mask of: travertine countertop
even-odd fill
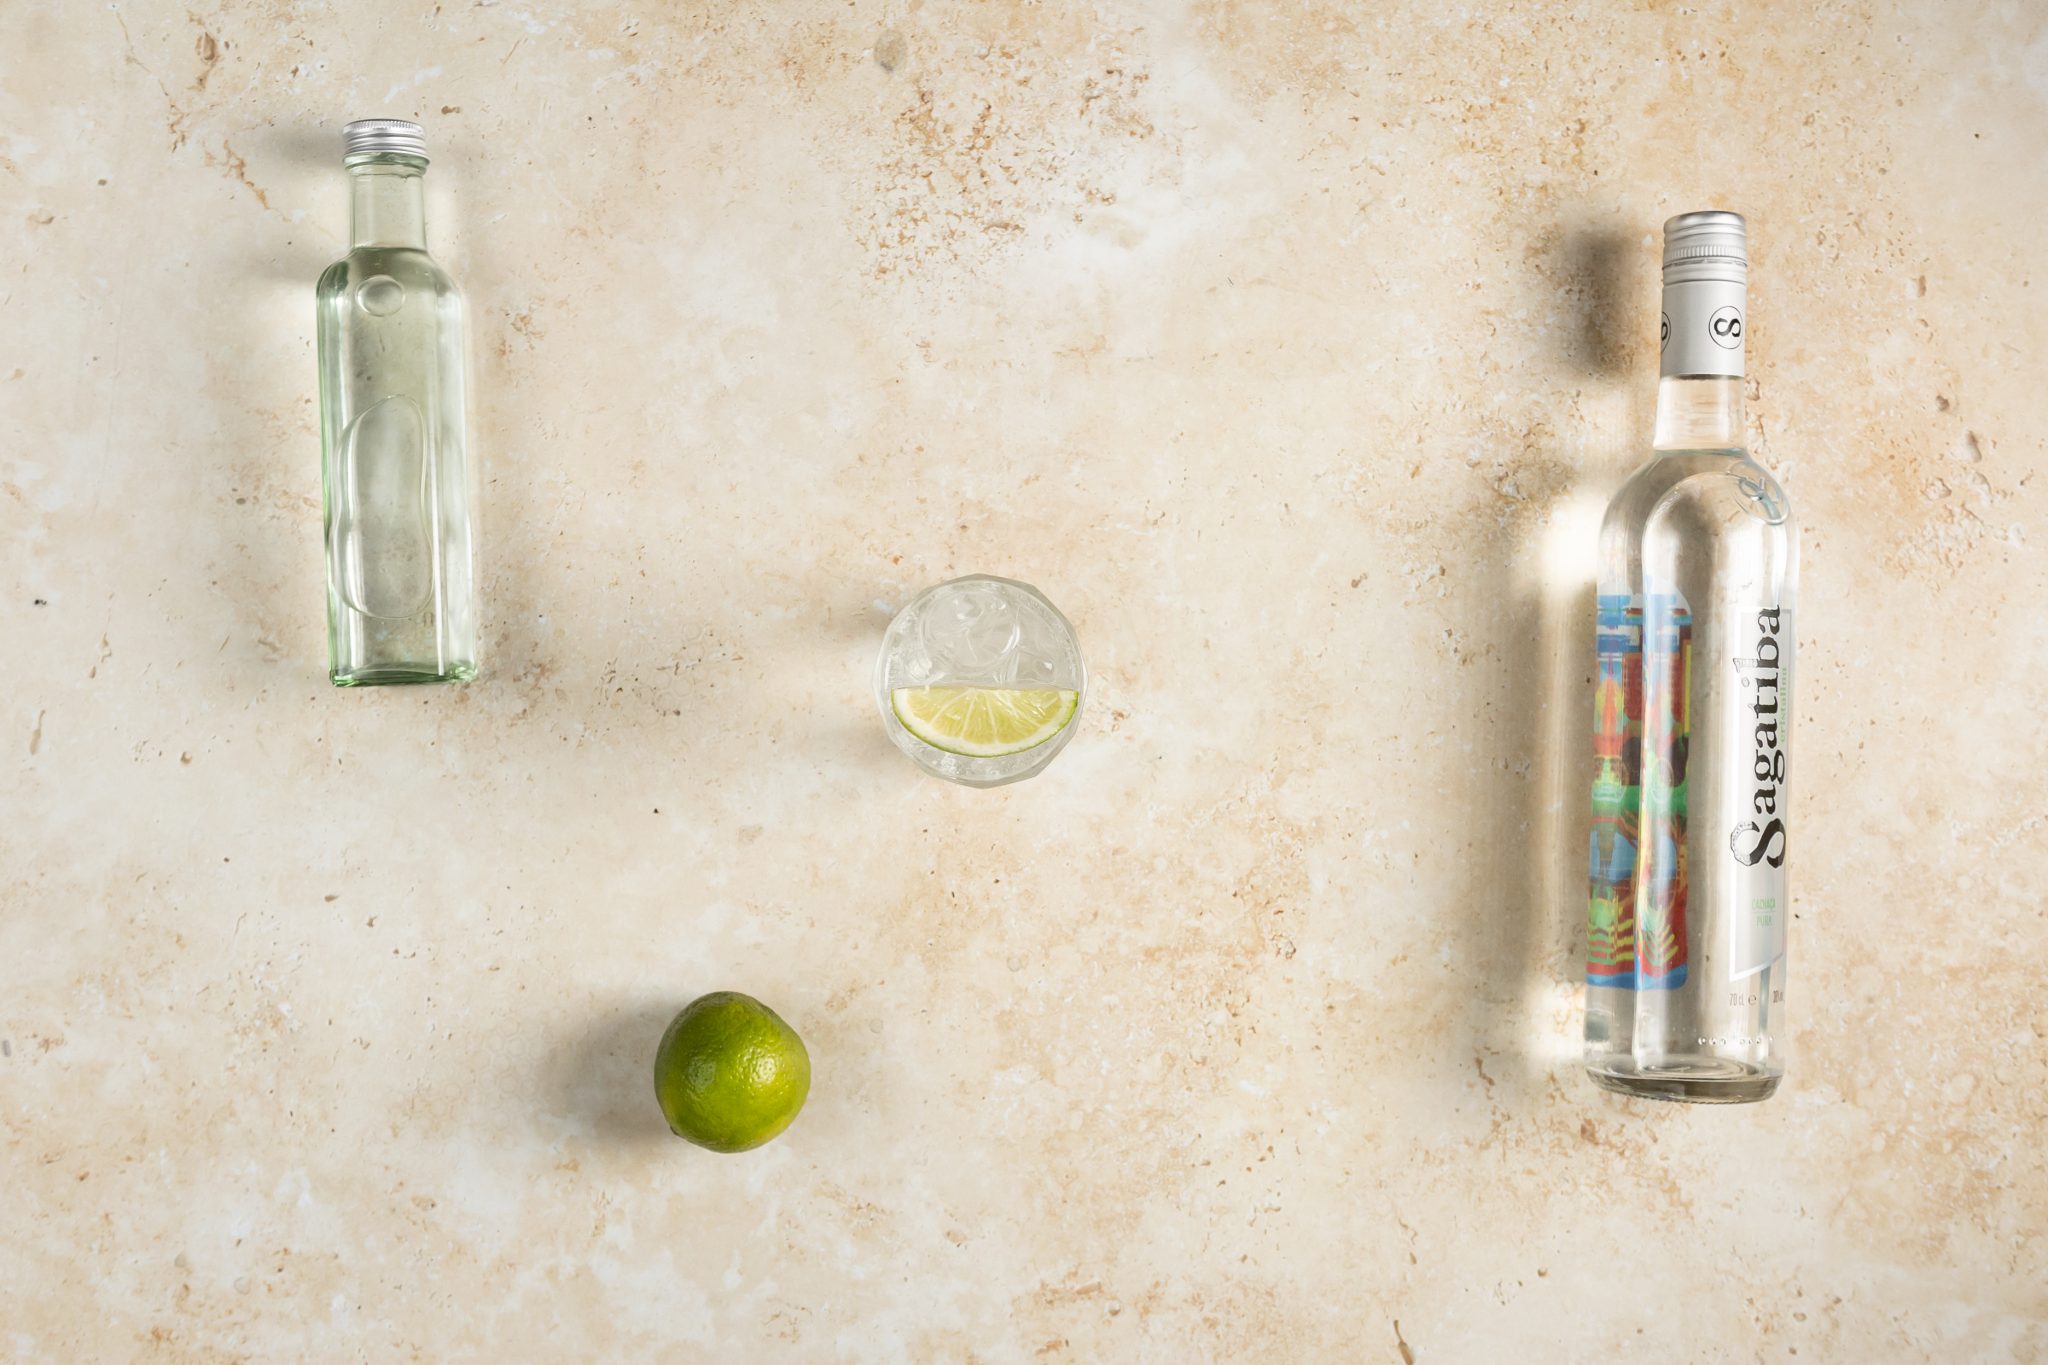
[[[960,0],[93,4],[11,0],[0,11],[0,1350],[31,1360],[1401,1361],[2010,1359],[2048,1356],[2048,824],[2044,560],[2048,14],[2036,3],[1518,4]],[[1753,239],[1751,429],[1805,522],[1793,879],[1793,1073],[1766,1106],[1701,1111],[1614,1100],[1576,1070],[1592,526],[1649,428],[1660,221],[1704,205],[1745,211]],[[380,113],[427,125],[432,243],[471,296],[484,493],[486,678],[464,689],[337,692],[325,684],[311,287],[346,229],[339,124]],[[866,689],[880,627],[912,591],[967,570],[1032,580],[1074,618],[1097,681],[1084,732],[1040,779],[983,793],[925,779],[887,744]],[[720,987],[764,997],[809,1040],[817,1084],[795,1128],[754,1155],[716,1158],[665,1135],[647,1081],[659,1027],[683,1001]]]

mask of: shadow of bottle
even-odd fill
[[[1580,971],[1590,826],[1594,570],[1607,475],[1629,464],[1641,404],[1630,380],[1636,356],[1626,324],[1637,313],[1629,290],[1633,245],[1618,231],[1567,227],[1545,255],[1549,266],[1534,286],[1562,297],[1569,314],[1567,342],[1556,354],[1555,381],[1572,386],[1575,423],[1565,431],[1539,431],[1504,484],[1510,501],[1500,534],[1478,549],[1481,580],[1491,584],[1503,616],[1486,695],[1498,700],[1484,824],[1472,846],[1486,861],[1473,878],[1477,989],[1468,1037],[1492,1102],[1519,1109],[1570,1079],[1579,1055]]]
[[[224,610],[172,614],[195,625],[185,653],[191,665],[225,688],[280,674],[297,681],[324,676],[322,483],[314,346],[316,281],[347,244],[347,199],[338,126],[245,129],[230,138],[200,131],[209,172],[232,182],[233,230],[191,237],[173,260],[180,271],[209,282],[205,290],[191,291],[192,307],[240,320],[228,349],[207,352],[200,390],[210,402],[207,517],[197,527],[199,559]],[[203,323],[195,318],[188,329],[203,334]]]
[[[312,290],[324,268],[349,249],[349,180],[343,164],[342,125],[329,121],[256,128],[238,136],[236,144],[242,153],[240,175],[248,181],[247,193],[262,193],[261,208],[272,214],[275,226],[268,235],[268,250],[257,263],[262,277],[288,292],[303,306],[310,326]]]

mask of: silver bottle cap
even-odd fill
[[[1702,280],[1717,280],[1747,284],[1747,237],[1745,220],[1737,213],[1720,210],[1703,210],[1676,215],[1664,223],[1663,267],[1666,283]]]
[[[1739,378],[1745,374],[1747,254],[1746,226],[1742,216],[1732,212],[1713,210],[1680,214],[1664,224],[1663,297],[1660,336],[1660,373],[1667,378]]]
[[[350,122],[344,129],[344,160],[381,154],[393,154],[428,159],[423,130],[420,125],[409,121],[393,119],[367,119]]]

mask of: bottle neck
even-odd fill
[[[1653,447],[1659,451],[1743,451],[1746,445],[1743,399],[1746,344],[1746,267],[1723,259],[1695,259],[1666,264],[1660,342],[1660,383]]]
[[[366,247],[409,248],[426,249],[423,180],[425,163],[413,157],[380,156],[351,165],[351,249]]]
[[[1721,450],[1740,451],[1746,449],[1743,379],[1732,376],[1664,376],[1660,381],[1653,444],[1658,452]]]

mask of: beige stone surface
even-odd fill
[[[1420,1361],[2048,1358],[2048,768],[2043,354],[2048,354],[2048,10],[2035,3],[1610,4],[938,0],[95,4],[8,0],[0,31],[0,1354],[25,1360]],[[1793,884],[1793,1074],[1768,1105],[1696,1111],[1606,1097],[1575,1068],[1593,523],[1646,439],[1654,391],[1658,224],[1709,204],[1752,218],[1753,435],[1805,522]],[[427,125],[433,246],[471,296],[484,493],[486,677],[466,689],[336,692],[325,683],[311,288],[346,231],[338,125],[382,113]],[[881,626],[919,586],[968,570],[1032,580],[1076,621],[1097,685],[1078,740],[1036,781],[983,793],[927,780],[887,745],[866,688]],[[682,1002],[721,987],[768,999],[807,1036],[818,1078],[807,1112],[769,1149],[717,1158],[666,1136],[647,1079],[659,1027]]]

